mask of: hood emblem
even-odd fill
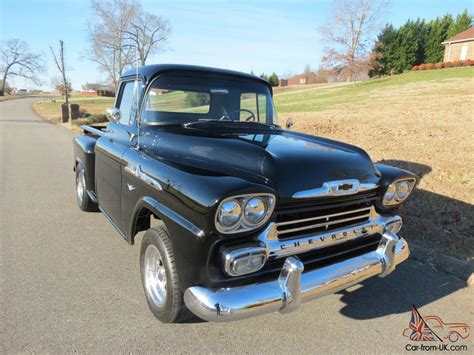
[[[152,187],[153,187],[158,190],[163,190],[161,183],[156,179],[148,174],[142,171],[141,165],[137,164],[129,163],[124,167],[124,171],[125,171],[141,180]],[[132,190],[129,185],[128,187],[131,192]]]
[[[361,183],[356,179],[349,179],[347,180],[343,180],[324,182],[322,187],[313,189],[296,192],[292,197],[297,199],[310,198],[337,196],[351,195],[363,191],[375,189],[379,186],[374,183]]]

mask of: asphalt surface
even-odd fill
[[[121,240],[115,230],[100,213],[83,213],[76,206],[74,187],[72,133],[65,128],[44,122],[32,112],[31,105],[37,98],[0,102],[0,353],[31,352],[85,352],[260,353],[402,353],[409,341],[401,333],[409,325],[411,304],[415,304],[423,316],[435,314],[447,322],[466,322],[473,328],[473,292],[462,281],[410,260],[385,279],[372,279],[347,291],[304,304],[298,311],[284,316],[277,313],[243,321],[223,324],[202,323],[164,325],[155,319],[147,307],[139,275],[139,238],[134,248]],[[472,348],[472,336],[462,343]]]

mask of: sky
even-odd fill
[[[165,50],[149,59],[148,63],[176,63],[200,65],[230,69],[258,74],[275,72],[281,74],[302,72],[307,63],[313,68],[318,68],[324,45],[317,28],[329,21],[328,16],[333,3],[328,0],[248,0],[198,0],[141,0],[144,9],[169,19],[172,30],[169,42]],[[99,70],[95,64],[84,57],[89,47],[86,24],[94,19],[88,0],[0,0],[0,40],[18,38],[27,42],[32,51],[43,54],[47,62],[47,74],[42,76],[42,90],[51,90],[51,78],[59,75],[51,57],[49,46],[58,46],[58,40],[64,40],[69,79],[74,90],[80,90],[82,84],[98,82],[106,79],[106,75]],[[423,18],[429,20],[448,13],[456,15],[466,9],[474,13],[474,0],[392,0],[390,6],[383,15],[384,21],[398,27],[410,19]],[[31,88],[36,87],[23,78],[12,83],[19,88]]]

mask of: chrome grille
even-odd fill
[[[355,209],[347,210],[340,212],[314,216],[306,218],[276,223],[276,226],[279,238],[290,238],[294,236],[298,236],[310,233],[315,233],[329,231],[356,225],[366,222],[370,219],[371,212],[373,207],[364,207]]]

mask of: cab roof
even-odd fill
[[[259,81],[269,86],[270,86],[268,82],[254,75],[241,72],[224,69],[200,66],[177,64],[153,64],[131,69],[122,74],[121,78],[124,78],[136,75],[137,73],[144,78],[146,83],[147,82],[154,77],[160,74],[172,72],[174,73],[183,72],[188,72],[214,76],[215,75],[237,77],[254,81]]]

